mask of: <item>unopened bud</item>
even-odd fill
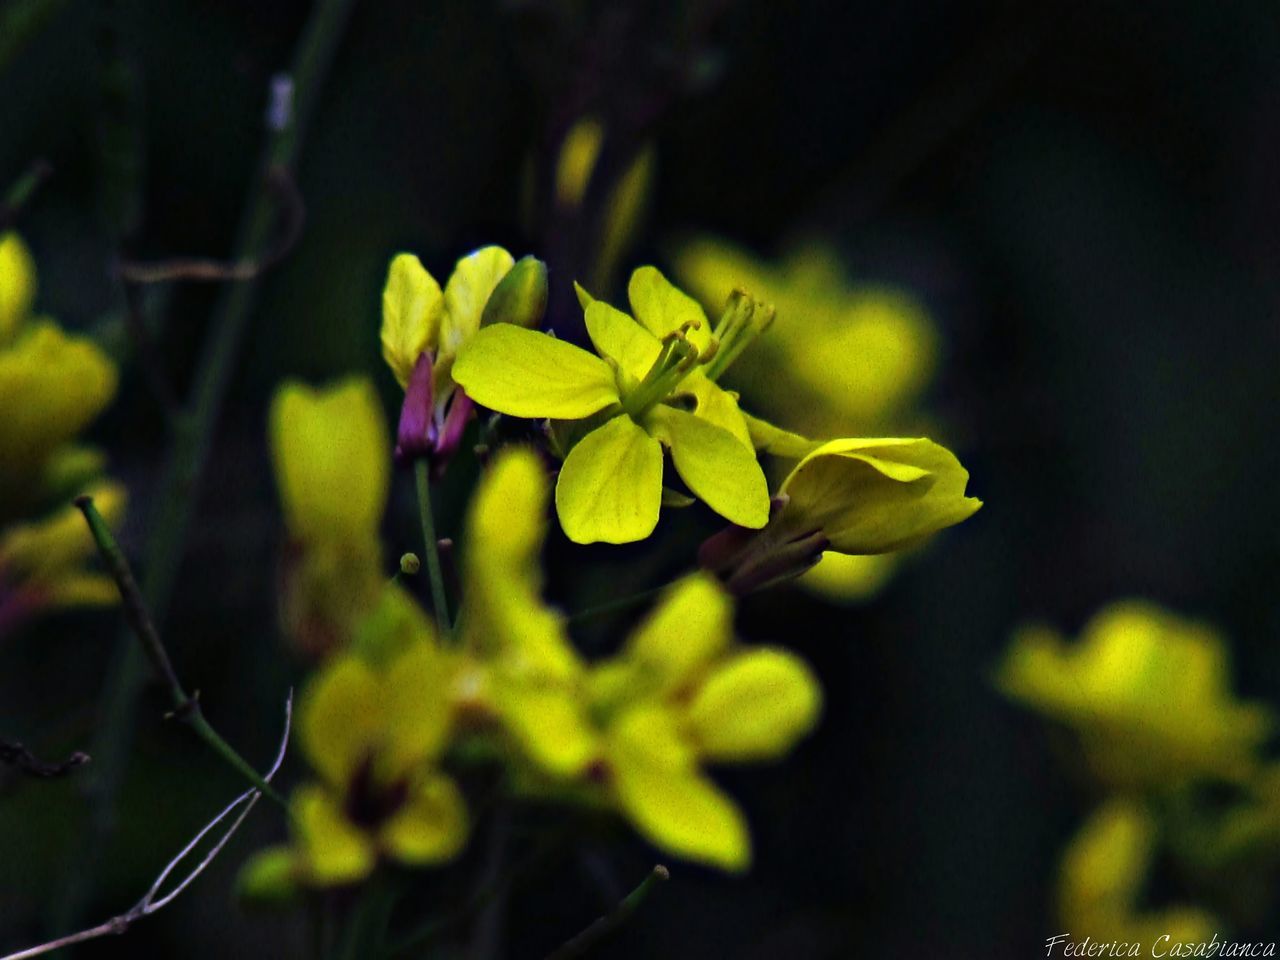
[[[412,552],[406,552],[401,557],[399,563],[400,570],[402,574],[410,576],[417,574],[421,567],[421,562],[418,556]]]
[[[548,295],[547,269],[545,263],[532,256],[526,256],[516,263],[494,290],[486,305],[481,318],[481,326],[504,322],[531,329],[537,328],[541,323],[546,310]]]

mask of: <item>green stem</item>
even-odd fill
[[[451,631],[451,621],[449,616],[447,599],[430,495],[429,467],[425,459],[417,459],[414,466],[416,487],[433,608],[441,630],[448,635]]]
[[[153,621],[126,558],[105,521],[88,495],[76,499],[76,506],[82,511],[100,553],[120,592],[127,620],[159,678],[165,686],[174,705],[173,716],[185,723],[218,755],[257,789],[287,810],[287,803],[255,769],[217,733],[204,716],[197,698],[191,697],[183,688]]]
[[[187,411],[176,416],[169,457],[155,498],[157,502],[144,555],[142,594],[158,624],[166,619],[201,474],[207,460],[214,429],[257,294],[259,273],[230,284],[219,302],[204,341]],[[269,129],[261,172],[247,201],[235,255],[236,262],[257,261],[269,250],[281,178],[290,178],[298,156],[306,123],[314,113],[320,90],[355,0],[317,0],[297,46],[292,73],[293,99],[291,117]],[[96,854],[80,859],[80,851],[101,849],[115,824],[117,798],[133,736],[133,712],[144,678],[143,651],[125,637],[119,645],[104,692],[98,734],[92,751],[96,781],[87,842],[75,846],[78,858],[64,887],[57,922],[63,929],[75,924],[84,905],[96,866]]]
[[[672,581],[625,597],[606,602],[596,606],[586,608],[569,616],[566,622],[573,624],[630,608],[655,597],[667,589],[676,581]]]
[[[599,918],[548,956],[546,960],[571,960],[585,955],[620,928],[639,908],[659,881],[669,880],[669,871],[663,865],[656,865],[643,881],[609,913]]]
[[[0,232],[6,231],[42,184],[51,176],[52,169],[45,160],[37,160],[13,183],[0,203]]]

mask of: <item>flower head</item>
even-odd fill
[[[1087,624],[1079,641],[1070,645],[1046,628],[1025,628],[1017,634],[999,670],[998,683],[1006,694],[1075,731],[1093,773],[1106,782],[1123,786],[1168,787],[1195,777],[1240,779],[1257,770],[1257,750],[1271,729],[1271,715],[1263,706],[1236,701],[1230,690],[1226,647],[1220,637],[1205,625],[1182,619],[1146,602],[1127,601],[1105,608]]]
[[[628,542],[647,538],[656,525],[663,500],[663,451],[669,449],[675,470],[694,495],[727,519],[746,527],[762,527],[769,516],[767,487],[735,396],[718,387],[714,379],[771,320],[773,309],[741,293],[732,297],[722,319],[713,330],[700,306],[650,266],[634,271],[628,288],[633,317],[580,291],[588,332],[598,355],[547,335],[507,326],[479,331],[461,354],[453,371],[456,379],[479,404],[515,416],[578,422],[565,431],[568,446],[556,489],[556,509],[567,536],[577,542]]]
[[[543,263],[530,256],[518,262],[503,248],[489,245],[459,260],[443,290],[414,254],[400,253],[391,262],[383,295],[383,317],[381,333],[383,356],[406,393],[397,436],[397,454],[402,457],[429,456],[439,465],[447,462],[460,442],[474,407],[455,382],[451,372],[459,350],[483,326],[500,322],[532,327],[541,321],[546,301],[546,271]]]
[[[364,379],[349,379],[319,390],[295,382],[282,385],[273,399],[269,420],[271,452],[290,540],[286,553],[283,613],[290,636],[310,653],[324,653],[349,639],[356,623],[376,603],[383,579],[379,528],[385,508],[390,480],[390,445],[380,403],[371,383]]]

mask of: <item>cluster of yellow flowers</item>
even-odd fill
[[[300,704],[300,742],[319,778],[294,794],[293,842],[258,856],[245,873],[250,888],[266,889],[285,880],[320,886],[361,880],[381,858],[422,865],[451,858],[466,841],[468,818],[462,790],[449,773],[463,755],[498,758],[512,793],[617,811],[654,845],[678,856],[737,871],[749,865],[750,839],[741,812],[706,773],[707,765],[779,758],[814,726],[822,706],[819,683],[801,659],[780,647],[743,647],[732,638],[735,596],[802,573],[827,550],[858,556],[901,550],[971,515],[981,504],[965,495],[968,474],[948,450],[924,438],[810,439],[748,414],[717,380],[770,327],[775,309],[742,290],[733,291],[717,324],[652,266],[635,270],[629,283],[630,314],[577,289],[593,351],[540,331],[548,278],[541,262],[487,246],[460,260],[443,289],[411,254],[392,259],[383,299],[382,354],[405,392],[395,447],[397,459],[427,461],[437,473],[448,464],[476,407],[539,424],[544,443],[510,443],[493,453],[471,498],[460,544],[460,609],[455,623],[439,608],[431,619],[398,579],[384,579],[379,531],[387,500],[392,450],[372,384],[353,379],[319,391],[294,382],[279,390],[269,419],[273,452],[289,533],[285,624],[322,663]],[[653,533],[663,510],[701,501],[731,524],[703,546],[700,569],[670,584],[614,656],[588,663],[572,643],[566,617],[544,599],[540,558],[551,503],[567,538],[578,543],[640,541]],[[764,452],[794,462],[771,496],[758,456]]]
[[[111,604],[118,598],[112,579],[84,568],[96,549],[79,513],[68,501],[76,493],[89,492],[110,524],[120,522],[127,498],[123,486],[101,477],[104,459],[98,451],[78,445],[75,438],[105,409],[116,393],[117,368],[90,339],[68,334],[51,320],[33,315],[38,280],[31,253],[16,233],[0,234],[0,415],[0,639],[39,612],[52,607]]]
[[[1158,855],[1171,856],[1202,881],[1215,875],[1242,889],[1259,853],[1272,861],[1280,843],[1280,768],[1260,755],[1275,720],[1264,705],[1238,701],[1231,692],[1226,643],[1214,630],[1142,601],[1123,601],[1101,610],[1085,627],[1081,639],[1072,645],[1045,627],[1026,627],[1018,633],[997,674],[1003,692],[1070,731],[1087,774],[1106,794],[1064,855],[1059,892],[1060,916],[1076,938],[1088,935],[1099,941],[1149,943],[1166,934],[1178,942],[1203,942],[1224,928],[1220,918],[1198,906],[1179,904],[1155,908],[1146,905],[1147,880]],[[1210,787],[1229,792],[1235,802],[1204,799]]]

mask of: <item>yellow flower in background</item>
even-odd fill
[[[546,265],[530,256],[518,262],[503,248],[489,245],[459,259],[443,290],[414,254],[400,253],[391,261],[383,294],[382,349],[384,359],[406,393],[397,436],[397,454],[404,457],[427,456],[446,462],[461,442],[462,433],[473,412],[473,403],[458,390],[451,372],[459,349],[483,327],[493,323],[510,323],[528,328],[541,322],[547,299]]]
[[[776,305],[779,317],[772,337],[762,338],[725,379],[752,407],[811,436],[883,435],[917,427],[916,403],[933,376],[939,353],[938,336],[923,306],[903,289],[852,283],[833,248],[818,242],[803,245],[778,262],[767,262],[722,239],[701,236],[682,245],[675,251],[674,266],[678,279],[706,305],[719,303],[733,288],[744,287]],[[874,595],[892,576],[899,559],[886,555],[842,555],[831,551],[798,582],[833,601],[859,601]]]
[[[1156,854],[1157,826],[1147,809],[1138,802],[1117,797],[1097,810],[1074,838],[1063,858],[1059,888],[1059,918],[1075,943],[1089,937],[1100,943],[1117,942],[1142,944],[1146,950],[1157,944],[1206,943],[1222,926],[1212,915],[1191,906],[1171,906],[1155,909],[1145,908],[1143,891]]]
[[[1221,637],[1206,625],[1178,617],[1149,602],[1123,601],[1102,610],[1087,624],[1079,641],[1069,644],[1051,630],[1035,627],[1020,630],[998,671],[998,684],[1004,693],[1075,731],[1093,773],[1102,781],[1121,786],[1168,788],[1191,779],[1208,777],[1241,780],[1257,770],[1257,751],[1273,727],[1270,712],[1261,705],[1240,702],[1231,693],[1227,649]]]
[[[318,390],[293,381],[282,386],[274,396],[269,417],[269,437],[273,464],[290,540],[285,563],[283,613],[289,635],[309,654],[322,654],[349,640],[355,625],[377,602],[384,580],[379,530],[388,497],[391,452],[381,405],[370,381],[355,377]]]
[[[734,296],[714,331],[699,305],[669,283],[654,267],[643,267],[633,273],[629,287],[632,317],[580,291],[588,332],[599,355],[547,335],[504,324],[479,331],[459,356],[453,374],[477,403],[513,416],[578,421],[576,442],[567,451],[556,488],[556,509],[566,535],[576,542],[630,542],[647,538],[656,525],[663,500],[664,449],[669,450],[677,474],[697,497],[726,519],[745,527],[762,527],[768,518],[767,486],[735,397],[715,385],[714,379],[770,321],[772,310],[744,295]]]
[[[281,857],[287,860],[299,882],[317,886],[353,884],[368,876],[382,857],[412,865],[436,864],[453,858],[465,843],[468,828],[465,804],[455,782],[438,768],[438,760],[448,742],[451,721],[447,693],[452,680],[451,663],[429,635],[418,639],[381,668],[354,654],[335,658],[315,677],[299,709],[298,733],[303,750],[321,780],[300,786],[291,800],[295,829],[294,845],[286,851],[265,851],[249,872],[278,870]]]
[[[710,576],[695,575],[670,588],[616,657],[592,665],[582,661],[570,641],[563,616],[543,602],[538,557],[545,531],[544,515],[550,492],[544,467],[530,450],[510,449],[497,458],[476,493],[467,522],[463,571],[465,598],[458,625],[469,664],[460,668],[454,702],[477,702],[496,713],[522,758],[553,788],[576,791],[620,810],[650,842],[673,854],[735,870],[748,866],[750,842],[740,811],[702,770],[705,763],[774,759],[785,753],[815,724],[821,701],[817,680],[796,656],[779,648],[739,649],[732,641],[732,601]]]
[[[65,505],[46,517],[17,523],[0,530],[0,638],[37,613],[50,608],[112,605],[120,599],[114,580],[110,576],[86,569],[88,562],[97,556],[96,546],[79,510],[72,505]],[[87,490],[107,523],[117,528],[124,517],[127,495],[122,485],[104,481]]]

